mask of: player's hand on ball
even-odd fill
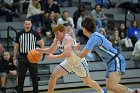
[[[48,54],[50,55],[46,55],[47,59],[51,60],[55,59],[55,56],[52,54]]]

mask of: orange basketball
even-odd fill
[[[36,50],[32,50],[28,52],[27,57],[29,61],[29,62],[34,63],[36,63],[40,61],[42,57],[40,53]]]

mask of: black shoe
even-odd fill
[[[1,89],[2,93],[6,93],[6,91],[5,87],[2,87]]]

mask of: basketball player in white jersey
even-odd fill
[[[52,60],[60,58],[64,58],[66,59],[62,62],[55,68],[50,77],[48,87],[48,93],[54,93],[54,89],[56,84],[57,79],[60,78],[60,77],[70,73],[73,72],[80,77],[84,84],[96,90],[97,92],[98,93],[105,93],[103,89],[101,88],[97,82],[92,80],[89,74],[88,64],[87,63],[85,59],[86,58],[81,58],[77,56],[78,54],[78,52],[75,46],[76,46],[76,42],[75,41],[72,37],[67,34],[66,35],[65,27],[62,25],[58,25],[52,29],[55,35],[55,37],[54,41],[50,47],[51,48],[41,49],[36,49],[39,51],[48,54],[46,57],[48,58],[46,59]],[[58,46],[62,52],[61,54],[56,55],[52,54],[52,52],[53,54]]]

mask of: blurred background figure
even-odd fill
[[[57,22],[57,24],[63,24],[63,25],[68,23],[72,25],[73,29],[74,27],[74,25],[73,18],[69,16],[69,12],[67,11],[63,11],[62,15],[63,16],[59,18]]]
[[[133,45],[131,40],[127,35],[127,34],[124,23],[121,23],[118,29],[119,31],[119,36],[121,40],[121,45],[122,49],[127,50],[133,50]]]
[[[1,16],[5,16],[6,22],[13,22],[13,17],[20,17],[20,11],[19,0],[0,0],[0,14]]]
[[[139,68],[140,64],[140,38],[135,44],[134,50],[133,50],[132,54],[132,58],[135,64],[135,67]]]
[[[91,11],[91,16],[95,19],[96,23],[96,24],[100,29],[102,27],[106,29],[107,27],[107,18],[104,13],[103,10],[99,4],[98,3],[95,7],[95,8],[96,9]]]
[[[3,54],[3,56],[0,62],[0,70],[1,84],[1,91],[5,93],[6,93],[6,88],[5,90],[6,85],[5,87],[7,76],[9,76],[10,75],[15,76],[16,79],[16,83],[15,88],[15,90],[18,84],[17,81],[17,63],[14,63],[13,59],[11,57],[9,52],[7,51],[6,50]]]
[[[75,41],[76,39],[75,32],[71,24],[69,23],[65,23],[67,24],[64,24],[66,31],[66,33],[70,35]]]
[[[140,33],[140,28],[138,24],[138,21],[137,20],[133,20],[130,27],[128,29],[128,36],[131,40],[133,45],[134,46],[138,39],[139,31]]]
[[[42,17],[43,19],[43,14],[45,13],[44,10],[41,10],[41,5],[39,1],[40,0],[32,0],[29,5],[27,13],[27,18],[29,18],[32,22],[33,27],[32,25],[33,30],[37,31],[36,30],[40,27],[40,23],[39,25],[40,22],[42,26],[44,23]]]
[[[55,16],[55,20],[58,20],[60,16],[60,8],[58,4],[53,0],[45,0],[44,8],[45,12],[45,19],[49,18],[48,17],[48,14],[51,13],[53,13]]]
[[[107,38],[106,36],[106,32],[104,28],[99,28],[99,31],[98,32],[103,35]]]
[[[52,29],[56,24],[57,26],[57,21],[56,21],[54,13],[50,13],[49,12],[48,17],[45,22],[45,24],[42,28],[41,30],[41,34],[46,37],[47,41],[44,43],[49,42],[47,44],[49,45],[53,42],[54,34],[52,31]]]
[[[121,52],[120,40],[119,33],[118,29],[116,27],[113,35],[109,37],[109,41],[111,42],[113,47],[119,52]]]
[[[75,11],[73,15],[74,26],[76,29],[77,25],[77,21],[79,17],[80,17],[82,12],[86,12],[85,7],[85,5],[81,3],[77,6],[77,10]]]

